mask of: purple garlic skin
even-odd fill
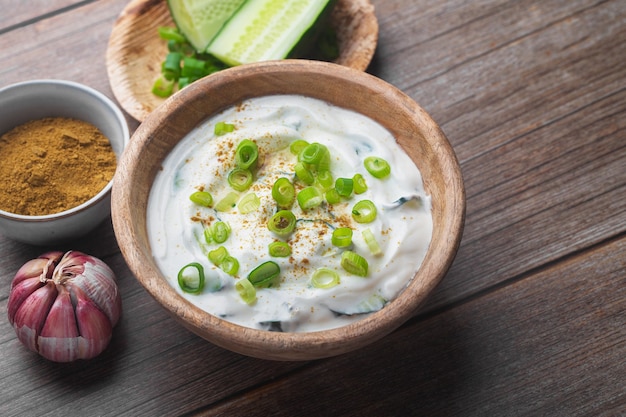
[[[12,282],[8,303],[8,317],[15,330],[19,340],[31,350],[52,361],[59,362],[70,362],[80,359],[90,359],[100,354],[108,345],[111,339],[113,329],[120,317],[122,309],[121,298],[113,271],[100,259],[77,251],[61,252],[56,251],[43,254],[36,259],[30,260],[19,269]]]

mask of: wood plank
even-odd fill
[[[353,354],[316,362],[273,383],[228,399],[218,406],[201,409],[203,415],[289,416],[296,415],[404,415],[427,416],[542,415],[561,416],[618,415],[626,409],[626,392],[622,389],[626,376],[626,312],[624,308],[626,265],[626,235],[621,238],[559,263],[508,286],[421,320],[415,320],[375,345]],[[588,280],[589,276],[602,277],[596,280]]]
[[[0,34],[12,30],[17,27],[27,25],[37,20],[51,15],[63,13],[72,8],[80,6],[86,0],[31,0],[27,1],[19,0],[3,0],[2,5],[2,13],[0,13]]]

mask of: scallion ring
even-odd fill
[[[312,185],[316,179],[313,174],[307,167],[303,162],[297,162],[294,166],[294,170],[297,176],[301,181],[307,185]]]
[[[301,190],[297,195],[297,199],[298,203],[302,210],[307,210],[319,206],[323,202],[324,198],[321,192],[318,188],[313,186],[309,186]]]
[[[216,266],[220,266],[227,256],[229,256],[227,249],[223,246],[219,246],[219,247],[213,250],[209,251],[208,255],[208,259]]]
[[[376,256],[382,254],[382,250],[372,231],[368,228],[366,228],[366,229],[362,231],[362,235],[371,253]]]
[[[236,150],[235,155],[235,161],[237,166],[242,169],[247,169],[251,171],[255,170],[257,166],[259,153],[257,144],[249,139],[243,139],[239,144]]]
[[[352,240],[353,232],[351,228],[347,227],[339,227],[334,230],[333,231],[331,240],[333,245],[339,247],[347,247],[352,244]]]
[[[327,203],[332,205],[341,202],[341,197],[335,188],[332,188],[326,191],[324,196]]]
[[[340,283],[340,278],[339,274],[335,271],[331,269],[327,268],[317,268],[313,273],[311,277],[311,283],[313,287],[322,289],[326,289],[334,287]]]
[[[361,200],[354,205],[352,209],[352,216],[356,222],[361,223],[369,223],[375,220],[377,214],[377,210],[375,204],[370,200]]]
[[[303,149],[301,151],[298,155],[298,160],[308,165],[314,166],[318,170],[328,170],[330,166],[330,152],[326,146],[316,142],[310,144]]]
[[[227,179],[229,184],[234,190],[242,192],[247,190],[252,184],[253,180],[253,176],[251,172],[247,169],[242,169],[237,167],[230,171]]]
[[[231,230],[229,224],[223,221],[217,221],[210,226],[211,236],[214,242],[219,244],[225,242],[228,238],[230,234]]]
[[[253,304],[256,300],[256,290],[250,281],[246,278],[242,278],[237,281],[235,285],[236,290],[244,302],[249,305]]]
[[[307,146],[310,144],[307,141],[302,139],[297,139],[299,140],[294,140],[290,145],[290,152],[294,155],[299,155],[302,150]]]
[[[363,277],[366,277],[368,273],[368,269],[369,265],[366,259],[360,255],[352,251],[343,251],[341,258],[341,265],[345,271],[351,274]]]
[[[271,217],[268,223],[268,229],[272,232],[280,236],[286,236],[290,234],[294,231],[296,223],[296,217],[291,211],[287,210],[280,210]]]
[[[236,205],[239,199],[239,195],[236,191],[232,191],[227,194],[215,205],[215,209],[219,212],[227,212],[232,210]]]
[[[331,171],[327,170],[322,170],[317,173],[317,179],[316,177],[317,182],[321,188],[325,191],[333,187],[334,181]]]
[[[253,192],[251,192],[242,197],[237,206],[238,209],[241,214],[247,214],[256,211],[260,206],[260,200],[258,196]]]
[[[296,198],[295,187],[288,178],[282,177],[276,180],[272,188],[272,196],[280,208],[285,209],[289,209],[293,204]]]
[[[353,179],[351,178],[338,178],[335,182],[335,188],[340,196],[345,197],[350,197],[353,191]]]
[[[290,246],[288,243],[281,241],[275,241],[268,244],[268,249],[270,256],[275,257],[287,257],[291,255],[292,251]]]
[[[233,132],[235,127],[234,124],[227,123],[222,121],[216,123],[214,127],[214,134],[217,136],[221,136],[227,133]]]
[[[211,194],[209,192],[205,191],[196,191],[189,196],[190,200],[196,204],[206,207],[211,207],[213,203],[213,198]]]
[[[227,255],[221,262],[219,265],[219,268],[229,275],[234,276],[236,275],[239,269],[239,261],[234,257],[230,255]]]
[[[354,193],[357,194],[361,194],[367,191],[368,187],[365,179],[362,174],[358,173],[353,176],[353,181],[354,187],[353,185]]]
[[[381,158],[373,156],[364,158],[364,165],[366,169],[370,174],[376,178],[381,179],[386,177],[390,174],[391,170],[389,163],[385,160]]]
[[[272,261],[266,261],[258,266],[250,272],[247,278],[255,287],[260,288],[266,288],[272,285],[280,273],[280,266],[276,262]]]
[[[202,292],[205,284],[205,280],[204,269],[202,265],[196,262],[192,262],[184,266],[178,273],[177,277],[180,288],[186,293],[195,294]]]

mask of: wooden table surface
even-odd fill
[[[381,30],[376,55],[368,71],[402,89],[433,116],[450,140],[460,160],[467,191],[467,219],[462,243],[452,268],[418,315],[383,340],[347,355],[310,362],[272,362],[245,357],[214,346],[176,324],[133,278],[120,253],[109,221],[70,247],[103,258],[117,272],[125,310],[108,349],[95,360],[64,365],[48,362],[20,345],[5,315],[10,283],[19,266],[45,249],[0,239],[0,416],[65,415],[96,416],[173,416],[177,415],[274,416],[335,415],[382,416],[626,416],[626,2],[622,0],[447,0],[373,0]],[[82,82],[113,98],[105,66],[107,44],[114,22],[127,0],[0,0],[0,87],[33,78],[57,78]],[[128,116],[129,127],[133,132],[139,124]]]

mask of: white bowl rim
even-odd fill
[[[86,93],[93,96],[98,100],[102,102],[113,112],[121,127],[123,139],[122,150],[127,146],[130,138],[130,131],[125,117],[120,108],[108,97],[99,91],[89,86],[73,81],[58,79],[35,79],[14,83],[0,88],[0,94],[15,89],[36,85],[58,85],[75,89]],[[34,223],[41,222],[69,217],[87,209],[105,198],[111,190],[114,179],[113,177],[102,190],[88,200],[81,204],[60,212],[44,215],[24,215],[10,212],[0,209],[0,217]]]

